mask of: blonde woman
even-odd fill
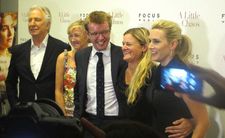
[[[122,72],[121,78],[119,86],[122,90],[126,92],[127,100],[129,107],[128,115],[129,119],[143,123],[152,127],[154,114],[153,110],[153,106],[151,103],[151,92],[147,88],[152,85],[153,77],[152,76],[156,69],[156,65],[151,59],[151,54],[149,48],[149,31],[145,28],[141,27],[139,28],[132,28],[128,30],[124,33],[123,40],[123,48],[122,46],[123,54],[123,59],[129,64]],[[183,135],[184,136],[191,131],[193,127],[191,119],[180,118],[172,121],[181,122],[177,124],[176,123],[173,134],[176,135],[180,133],[177,133],[181,127]]]
[[[69,41],[72,47],[72,48],[71,52],[66,50],[58,56],[56,67],[56,75],[55,98],[57,103],[65,113],[65,116],[73,116],[74,107],[74,87],[76,83],[76,67],[74,58],[75,56],[76,51],[77,51],[88,46],[88,36],[84,26],[84,21],[80,20],[78,20],[71,24],[68,28],[67,32]]]
[[[149,82],[147,80],[151,78],[151,69],[154,68],[155,64],[150,60],[151,56],[150,50],[148,49],[149,41],[149,33],[148,29],[141,27],[139,28],[133,28],[129,29],[124,33],[123,38],[123,44],[122,48],[123,54],[123,60],[125,60],[128,64],[128,66],[124,68],[121,72],[119,87],[125,94],[127,98],[127,103],[129,106],[128,117],[132,120],[138,121],[146,124],[151,126],[152,122],[152,109],[146,104],[145,93],[142,93],[141,89],[143,89]],[[145,111],[144,115],[140,112]]]
[[[174,129],[173,125],[177,123],[172,121],[182,118],[193,118],[195,123],[195,127],[192,135],[186,137],[199,138],[203,138],[207,131],[209,124],[209,120],[207,111],[205,106],[198,102],[191,100],[188,96],[184,96],[180,98],[175,96],[173,92],[168,91],[164,90],[160,90],[158,87],[160,82],[159,77],[160,79],[160,73],[163,68],[175,65],[178,66],[183,66],[188,67],[186,63],[189,63],[189,58],[191,54],[191,42],[187,35],[182,35],[180,27],[174,22],[166,20],[160,20],[153,23],[149,36],[150,40],[150,48],[152,56],[152,60],[160,63],[159,67],[158,67],[156,72],[153,77],[153,82],[154,86],[149,89],[151,100],[151,104],[153,105],[154,115],[154,127],[165,134],[165,136],[170,137],[179,137],[183,133],[173,135]],[[172,127],[166,127],[170,125]]]

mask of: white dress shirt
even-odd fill
[[[34,45],[33,39],[31,42],[31,47],[30,62],[31,69],[33,74],[36,80],[38,76],[42,65],[43,60],[47,45],[47,43],[49,35],[46,35],[46,36],[43,41],[40,45],[41,46],[38,46]]]
[[[102,52],[103,54],[104,74],[104,85],[105,105],[104,110],[105,108],[105,116],[118,116],[119,108],[117,99],[113,85],[111,69],[111,55],[110,48],[111,50],[111,45],[109,44],[106,50],[102,51],[97,51],[93,46],[92,51],[89,60],[89,62],[87,74],[87,99],[86,112],[95,115],[97,115],[97,106],[96,87],[96,78],[97,78],[96,74],[96,70],[98,59],[98,55],[97,57],[96,52]]]
[[[43,60],[47,45],[47,43],[49,35],[47,34],[44,39],[42,43],[41,42],[40,46],[33,45],[35,44],[34,43],[32,39],[31,40],[31,47],[30,60],[30,64],[32,72],[36,80],[38,76],[41,69],[42,64]],[[35,92],[35,100],[37,99],[37,95]]]

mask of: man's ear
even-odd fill
[[[50,31],[51,22],[47,22],[48,31]]]

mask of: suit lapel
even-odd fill
[[[118,63],[118,57],[116,52],[115,49],[114,45],[111,44],[111,71],[112,75],[113,85],[115,86],[117,78],[118,66],[119,61]]]
[[[29,41],[25,44],[24,51],[25,55],[24,53],[25,57],[24,60],[25,58],[24,62],[25,60],[25,65],[28,71],[28,76],[31,76],[31,79],[34,80],[35,80],[35,78],[33,74],[31,69],[30,60],[31,46],[31,40]]]
[[[83,63],[82,61],[83,65],[83,69],[84,69],[83,74],[85,77],[83,78],[85,78],[84,82],[85,80],[85,90],[86,88],[86,80],[88,79],[87,76],[88,67],[90,55],[91,55],[92,47],[91,47],[86,50],[88,51],[84,53],[83,58]]]

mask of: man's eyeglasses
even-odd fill
[[[104,30],[100,32],[89,32],[89,35],[92,37],[98,37],[99,35],[103,35],[104,36],[109,35],[107,34],[111,31],[109,30]]]

